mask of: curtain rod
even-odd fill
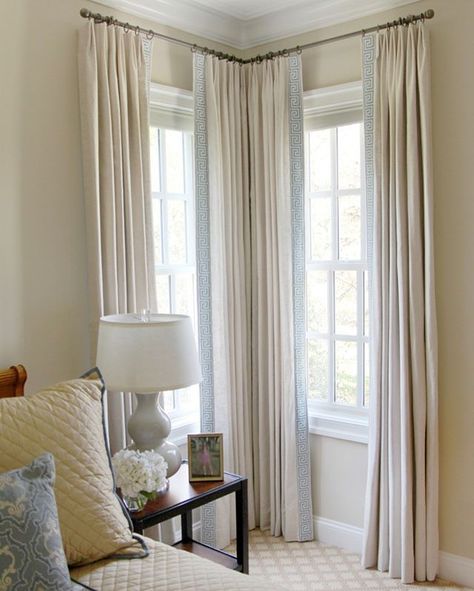
[[[188,47],[194,52],[198,52],[215,56],[220,59],[236,62],[242,64],[257,62],[258,63],[264,60],[293,53],[300,53],[304,50],[330,43],[393,27],[404,26],[428,19],[432,19],[435,13],[433,9],[429,9],[422,13],[417,15],[410,15],[406,17],[401,17],[393,21],[329,38],[316,41],[286,49],[270,52],[250,58],[244,59],[209,48],[196,45],[189,42],[137,26],[132,25],[127,22],[120,21],[110,16],[104,16],[98,13],[93,13],[89,10],[84,8],[80,10],[80,15],[84,18],[93,19],[96,23],[100,23],[104,22],[108,25],[112,25],[121,27],[128,31],[133,31],[137,34],[144,34],[149,40],[155,37],[183,46]]]

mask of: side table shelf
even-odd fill
[[[140,534],[147,528],[177,516],[181,517],[182,539],[176,543],[175,547],[198,555],[211,560],[229,568],[248,574],[248,523],[247,478],[224,471],[224,480],[217,482],[189,482],[187,461],[183,463],[179,471],[170,478],[168,490],[157,498],[148,502],[142,511],[130,513],[134,531]],[[236,557],[196,541],[192,537],[192,511],[196,508],[235,492],[236,530]]]
[[[184,550],[210,560],[228,568],[248,574],[248,571],[243,571],[241,566],[238,561],[237,557],[194,540],[185,541],[181,541],[174,544],[174,547]]]

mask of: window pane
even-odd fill
[[[370,302],[369,293],[369,282],[368,273],[366,270],[363,275],[364,285],[364,335],[367,336],[369,335],[369,306]]]
[[[150,152],[151,174],[151,188],[152,192],[161,192],[160,165],[159,132],[159,128],[150,127]]]
[[[311,260],[329,260],[332,258],[331,253],[331,198],[314,198],[310,200],[311,230],[310,229],[311,251]]]
[[[172,130],[165,130],[166,154],[166,189],[168,193],[175,193],[182,194],[185,192],[184,173],[183,132]]]
[[[155,264],[162,264],[162,252],[161,211],[161,199],[157,198],[153,198],[152,202],[153,212],[153,232],[154,242]]]
[[[335,346],[335,358],[336,380],[335,389],[336,403],[349,405],[353,406],[357,405],[357,342],[336,341]]]
[[[323,191],[331,189],[331,129],[312,131],[309,135],[309,157],[310,179],[309,188],[311,192]]]
[[[326,271],[308,271],[307,276],[307,295],[308,317],[308,330],[323,333],[328,333],[328,286],[327,277],[328,275]]]
[[[360,180],[360,142],[361,124],[357,123],[351,125],[343,126],[337,128],[338,138],[338,189],[344,189],[359,188],[361,183]]]
[[[329,357],[328,340],[310,340],[308,344],[308,363],[309,399],[320,400],[328,400],[328,387],[329,383],[328,379],[329,369]]]
[[[370,398],[370,365],[369,348],[369,344],[365,342],[364,347],[364,406],[368,407]]]
[[[187,388],[181,389],[177,392],[177,399],[180,411],[185,412],[195,412],[199,411],[199,385],[195,385]]]
[[[178,273],[176,276],[176,303],[175,312],[178,314],[184,314],[194,318],[194,275],[191,273]]]
[[[171,313],[170,304],[170,276],[165,274],[158,274],[156,277],[157,301],[158,311],[160,313]]]
[[[171,199],[167,201],[168,210],[168,255],[170,264],[185,264],[187,261],[186,250],[186,203],[182,200]]]
[[[357,335],[357,271],[335,271],[335,333],[341,335]]]
[[[360,260],[361,256],[361,218],[360,195],[339,196],[339,259],[344,260]]]
[[[162,395],[161,402],[165,411],[165,412],[169,412],[175,409],[175,403],[174,392],[172,391],[164,391]]]
[[[308,149],[306,173],[307,200],[306,207],[308,234],[307,242],[306,297],[308,396],[312,400],[364,408],[368,403],[369,373],[368,344],[369,320],[368,279],[363,231],[366,213],[364,204],[361,143],[363,131],[361,122],[327,129],[307,132],[306,143]]]

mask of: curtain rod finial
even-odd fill
[[[429,10],[425,11],[424,16],[425,18],[430,19],[434,17],[435,13],[433,9],[427,9]]]
[[[85,8],[82,8],[80,11],[80,15],[84,18],[89,18],[91,15],[92,14],[91,11]]]

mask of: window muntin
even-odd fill
[[[150,150],[156,283],[158,307],[160,313],[186,314],[191,317],[196,336],[196,269],[194,239],[193,144],[192,132],[161,128],[153,126],[150,130]],[[199,414],[199,387],[196,385],[183,389],[163,393],[164,406],[174,423],[178,418]]]
[[[361,122],[346,124],[306,131],[306,269],[307,303],[306,325],[307,343],[308,401],[311,414],[322,410],[363,411],[368,405],[368,316],[367,261],[365,233],[366,213],[363,179],[363,128]]]

